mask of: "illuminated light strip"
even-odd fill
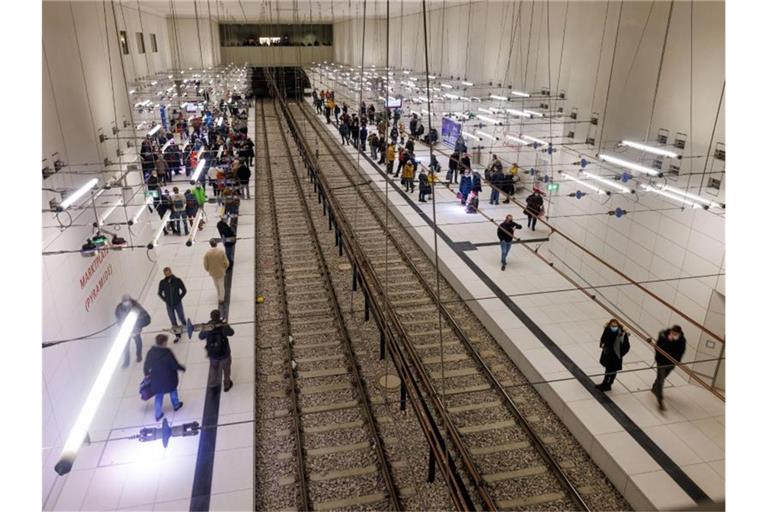
[[[139,313],[136,309],[132,309],[125,318],[121,327],[93,384],[64,445],[60,458],[55,467],[55,471],[60,475],[68,474],[73,465],[75,458],[87,435],[100,404],[105,395],[110,381],[120,361],[123,357],[124,350],[133,334],[134,329],[139,317]],[[171,212],[167,212],[168,217]]]
[[[576,182],[585,187],[595,191],[600,195],[604,195],[608,193],[604,190],[600,188],[585,182],[566,173],[561,173],[563,177],[569,180]]]
[[[508,109],[510,108],[506,109],[505,110],[505,111],[511,114],[521,117],[529,118],[533,116],[523,111],[518,110],[514,109]]]
[[[636,163],[621,159],[611,155],[602,154],[598,154],[599,159],[612,164],[654,176],[658,176],[659,171]]]
[[[61,202],[58,208],[62,211],[68,208],[89,191],[98,183],[98,178],[93,178],[86,183],[76,191]]]
[[[204,158],[199,161],[197,166],[191,178],[191,184],[195,184],[195,183],[198,179],[206,163],[206,158],[205,160]],[[198,154],[202,154],[204,147],[198,152]]]
[[[128,225],[135,225],[139,218],[148,206],[153,203],[153,199],[152,196],[148,196],[142,206],[134,216],[133,218],[129,220]]]
[[[446,93],[445,96],[447,98],[457,100],[459,99],[459,96],[452,94]]]
[[[515,91],[511,91],[511,94],[515,96],[522,97],[530,97],[530,94],[523,92]]]
[[[529,114],[533,117],[544,117],[544,114],[534,111],[525,109],[522,111]]]
[[[490,124],[494,124],[498,125],[502,124],[501,122],[495,119],[486,116],[478,115],[477,118],[481,120],[485,121]]]
[[[718,207],[722,208],[724,206],[722,204],[706,199],[694,194],[689,193],[685,191],[669,185],[662,185],[661,188],[662,190],[685,197],[693,201],[709,207]]]
[[[98,221],[98,227],[102,226],[106,221],[107,219],[115,210],[119,206],[123,203],[123,199],[121,197],[115,204],[110,207]]]
[[[422,109],[421,112],[422,114],[431,115],[429,116],[434,116],[435,114],[434,112],[430,113],[428,110],[424,109]]]
[[[472,96],[471,98],[470,96],[470,101],[478,101],[478,102],[482,100],[478,97],[476,97]]]
[[[418,99],[424,102],[428,102],[430,100],[427,97],[419,96]]]
[[[481,140],[480,138],[475,135],[471,133],[467,132],[468,133],[462,133],[463,136],[468,137],[475,140]]]
[[[622,192],[627,193],[631,193],[631,190],[629,188],[622,185],[611,180],[594,174],[587,171],[581,171],[584,175],[602,183],[606,185],[614,188]]]
[[[441,83],[440,86],[447,89],[453,89],[453,86],[449,84],[443,83]]]
[[[522,135],[522,138],[531,142],[537,143],[541,145],[546,145],[549,143],[541,139],[527,135]]]
[[[646,191],[652,192],[667,198],[677,201],[681,203],[685,206],[689,206],[693,208],[703,208],[702,205],[685,197],[676,195],[666,191],[658,189],[654,187],[645,184],[641,184],[641,188]]]
[[[505,111],[502,109],[493,107],[489,107],[489,110],[493,113],[502,113]]]
[[[499,140],[498,137],[496,137],[483,131],[477,130],[476,129],[476,134],[481,135],[479,136],[494,140]]]
[[[480,112],[483,112],[489,114],[493,114],[495,113],[491,110],[486,108],[478,108],[479,113]]]
[[[220,116],[217,120],[217,127],[220,127],[222,125],[223,121],[223,116]]]
[[[130,93],[131,95],[136,93],[136,91],[137,90],[133,89],[129,91],[129,95]]]
[[[161,126],[159,124],[155,126],[150,130],[149,129],[148,136],[150,136],[150,137],[157,133],[160,130]]]
[[[468,97],[464,96],[460,96],[459,99],[461,99],[463,101],[470,101],[472,100]]]
[[[171,215],[171,211],[169,209],[164,215],[161,220],[160,226],[158,228],[151,242],[147,246],[148,249],[153,249],[158,245],[160,236],[163,232],[164,227],[165,227],[169,220]]]
[[[629,147],[653,154],[670,158],[674,158],[681,159],[682,155],[672,151],[656,147],[650,146],[636,142],[626,140],[622,140],[619,146],[625,146]]]
[[[470,86],[468,87],[474,86],[474,83],[466,81],[463,81],[460,83],[466,86]]]
[[[199,224],[200,224],[203,212],[202,209],[199,209],[196,214],[194,220],[189,237],[186,243],[186,247],[191,247],[195,241],[196,236],[199,230]]]
[[[175,139],[171,138],[161,147],[161,153],[165,152],[165,151],[170,145],[170,144],[174,142],[174,140]]]
[[[528,145],[531,143],[527,141],[512,135],[507,135],[506,138],[514,142],[518,143],[522,145]]]
[[[497,95],[491,94],[488,96],[493,99],[504,101],[508,101],[510,99],[508,98],[509,97]]]

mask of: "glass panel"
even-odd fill
[[[224,47],[253,46],[331,46],[333,41],[333,25],[290,25],[286,24],[278,25],[272,24],[268,25],[248,24],[220,24],[220,43]]]
[[[127,41],[127,33],[124,31],[120,31],[119,34],[119,39],[122,52],[125,55],[129,54],[128,42]]]
[[[145,53],[145,46],[144,42],[143,33],[137,31],[136,35],[137,41],[138,53],[142,54]]]

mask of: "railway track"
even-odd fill
[[[301,104],[289,104],[287,118],[302,128],[305,148],[316,148],[316,163],[344,218],[336,220],[355,227],[354,237],[371,267],[379,291],[371,299],[388,305],[393,315],[391,319],[404,334],[403,348],[410,364],[418,374],[433,413],[437,417],[468,482],[474,491],[477,509],[625,509],[629,507],[537,394],[479,321],[450,286],[440,277],[441,297],[437,300],[434,265],[396,221],[385,219],[386,206],[379,192],[362,183],[366,181],[356,170],[354,162],[330,137],[313,114]]]
[[[281,419],[283,428],[277,432],[285,440],[276,454],[277,459],[287,461],[277,479],[278,486],[295,489],[295,507],[301,510],[327,510],[344,508],[403,509],[373,412],[373,407],[352,348],[352,344],[313,221],[295,177],[294,165],[278,116],[266,111],[263,102],[260,106],[260,147],[264,150],[263,169],[269,189],[259,199],[266,201],[271,219],[271,233],[261,233],[272,239],[272,258],[282,322],[280,335],[274,340],[281,348],[282,358],[276,359],[272,374],[266,376],[270,391],[265,398],[273,403],[263,404],[262,408],[275,411],[274,418]],[[291,493],[283,492],[289,502]]]

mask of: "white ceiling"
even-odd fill
[[[212,18],[235,23],[301,23],[338,21],[363,17],[363,0],[263,0],[259,1],[249,0],[119,0],[126,5],[139,5],[142,10],[166,17],[196,17],[195,6],[197,10],[197,17],[208,17],[209,9]],[[398,16],[402,13],[406,15],[421,12],[422,0],[390,0],[390,17]],[[366,17],[385,17],[387,0],[367,0]],[[427,0],[427,9],[441,8],[443,4],[464,4],[468,0]]]

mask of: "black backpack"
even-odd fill
[[[220,327],[217,327],[208,333],[206,340],[207,342],[206,347],[209,358],[218,359],[224,358],[227,354],[227,338],[223,334]]]

